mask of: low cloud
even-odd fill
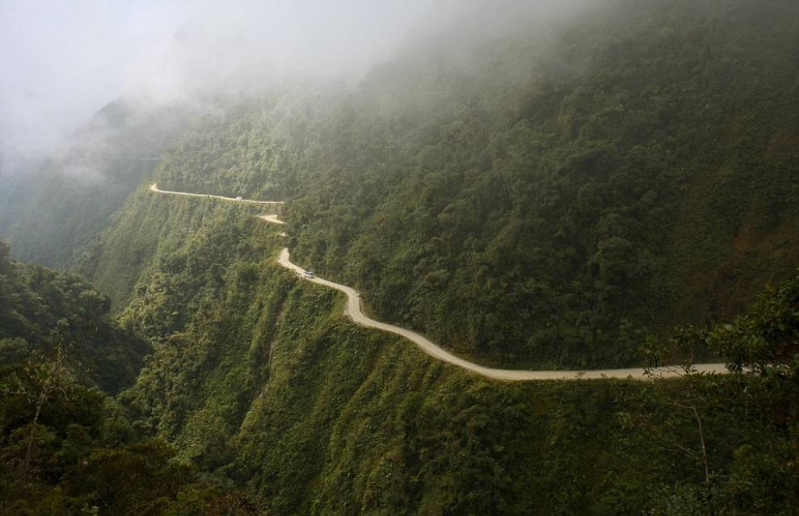
[[[435,28],[457,25],[467,19],[462,34],[489,34],[503,31],[522,14],[534,15],[566,9],[563,2],[545,1],[529,2],[519,1],[489,2],[473,0],[351,0],[343,3],[330,0],[281,0],[220,2],[208,0],[163,2],[155,1],[131,2],[26,0],[0,3],[0,49],[4,73],[0,85],[0,170],[10,171],[46,154],[103,105],[122,95],[157,104],[191,100],[208,92],[255,90],[273,78],[299,74],[321,79],[337,78],[354,83],[374,64],[390,57],[397,47]]]

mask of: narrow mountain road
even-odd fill
[[[418,333],[396,326],[371,319],[363,313],[359,293],[350,287],[315,277],[304,280],[341,291],[348,296],[344,314],[362,326],[379,329],[399,335],[413,342],[426,353],[437,359],[492,379],[507,381],[561,380],[616,378],[649,379],[642,368],[575,371],[558,370],[544,371],[513,370],[489,368],[468,361],[451,354]],[[293,271],[303,278],[304,269],[291,262],[288,248],[283,248],[278,259],[279,264]],[[650,371],[656,377],[675,377],[684,375],[685,371],[679,367],[661,367]],[[711,373],[728,373],[725,364],[699,364],[694,367],[698,372]]]
[[[251,204],[260,205],[282,205],[283,201],[259,201],[240,199],[215,195],[189,193],[173,191],[160,190],[155,182],[150,187],[150,191],[163,194],[174,195],[213,199]]]
[[[304,269],[290,261],[289,249],[284,248],[279,255],[278,263],[307,281],[343,292],[347,297],[347,303],[345,307],[345,315],[360,325],[381,330],[399,335],[411,341],[427,354],[439,360],[491,379],[511,382],[524,381],[609,379],[607,378],[642,380],[647,380],[653,377],[670,378],[685,376],[685,371],[679,366],[669,366],[651,369],[649,377],[643,368],[584,370],[562,370],[538,371],[499,369],[481,366],[453,355],[418,333],[369,318],[363,312],[359,293],[350,287],[320,278],[304,278]],[[159,190],[154,183],[150,189],[154,192],[168,194],[210,198],[239,202],[261,204],[283,204],[269,202],[244,200],[218,196],[212,196]],[[694,364],[694,371],[710,374],[727,374],[729,372],[724,363]],[[283,221],[279,220],[276,215],[260,215],[261,219],[271,223],[283,225]]]

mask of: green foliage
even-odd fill
[[[240,493],[227,493],[199,480],[193,467],[174,461],[175,449],[158,440],[142,440],[138,432],[132,429],[126,432],[129,438],[119,441],[121,421],[130,428],[129,420],[108,417],[106,405],[110,401],[98,391],[80,386],[59,361],[27,360],[15,366],[0,368],[0,459],[4,465],[0,473],[0,513],[21,515],[124,514],[160,515],[165,514],[261,514],[254,500]],[[109,432],[109,425],[116,426],[115,431]]]
[[[731,370],[748,373],[731,379],[697,376],[689,377],[682,392],[671,397],[672,412],[664,411],[659,421],[649,421],[646,426],[661,434],[667,426],[694,427],[702,437],[702,419],[713,413],[728,412],[730,428],[740,435],[725,451],[734,458],[726,471],[712,462],[712,454],[703,458],[706,469],[705,482],[701,485],[678,483],[671,489],[666,489],[657,501],[654,514],[694,513],[699,514],[790,514],[798,504],[799,472],[796,459],[799,422],[795,401],[799,395],[799,345],[799,274],[775,287],[769,287],[746,315],[705,330],[690,327],[682,330],[665,348],[665,352],[690,357],[697,347],[711,350],[727,357]],[[679,450],[699,462],[699,451],[680,446]],[[686,364],[690,371],[691,360]]]
[[[312,87],[267,92],[262,99],[233,102],[198,120],[173,141],[153,178],[162,188],[267,199],[285,195],[291,251],[299,262],[360,289],[378,317],[423,331],[451,348],[484,361],[580,367],[630,363],[643,336],[685,322],[701,323],[736,314],[765,280],[788,277],[796,267],[797,189],[796,34],[796,2],[731,0],[623,2],[604,15],[581,19],[552,33],[533,27],[468,48],[406,54],[376,70],[354,91],[321,92]],[[92,430],[32,421],[30,405],[14,408],[6,440],[10,460],[27,454],[44,477],[63,473],[53,455],[88,458],[99,467],[78,469],[73,491],[53,490],[47,504],[78,495],[123,506],[179,514],[222,508],[276,514],[792,514],[797,504],[796,281],[769,293],[750,315],[706,332],[688,329],[676,341],[700,341],[741,368],[754,366],[763,375],[693,376],[666,382],[591,381],[513,384],[486,381],[429,358],[401,339],[351,325],[341,318],[342,300],[329,290],[298,281],[273,262],[281,243],[275,229],[253,218],[254,208],[203,199],[151,194],[143,184],[81,259],[81,268],[112,300],[124,328],[143,334],[156,348],[135,384],[110,407],[102,435],[117,446],[90,447]],[[186,484],[189,474],[159,443],[132,446],[139,433],[173,443],[180,464],[190,463],[222,486],[236,485],[253,499]],[[135,471],[130,491],[102,491],[127,469]],[[26,343],[1,335],[3,356],[23,354]],[[108,308],[91,294],[73,302],[88,314]],[[0,283],[17,266],[0,260]],[[2,306],[23,306],[4,288]],[[25,327],[12,309],[0,314]],[[652,338],[649,359],[661,356]]]
[[[54,353],[58,340],[68,339],[70,343],[70,360],[78,377],[88,383],[100,386],[104,391],[115,393],[133,384],[143,363],[143,357],[151,351],[151,347],[134,333],[121,329],[109,316],[110,301],[91,286],[81,277],[75,274],[59,272],[39,266],[26,265],[10,260],[7,245],[0,240],[0,366],[16,363],[34,351]]]
[[[482,46],[466,85],[452,86],[458,72],[407,57],[385,66],[411,69],[404,77],[375,72],[342,106],[337,118],[318,124],[314,156],[324,155],[322,168],[311,162],[297,166],[318,171],[287,207],[295,258],[320,272],[358,286],[380,317],[417,329],[462,353],[511,365],[590,367],[631,364],[634,348],[646,332],[664,332],[675,325],[734,316],[765,281],[787,277],[795,266],[797,232],[796,147],[780,142],[799,131],[794,91],[786,97],[799,71],[790,53],[799,30],[796,4],[776,2],[761,10],[759,2],[696,2],[620,2],[617,10],[573,23],[548,46],[527,48],[520,37]],[[549,64],[559,58],[562,68],[534,67],[528,83],[510,82],[505,74],[486,71],[509,61],[508,45],[527,59]],[[425,106],[410,93],[425,87],[440,93],[435,103]],[[392,108],[374,99],[392,95],[408,101]],[[419,87],[419,75],[434,83]],[[442,51],[440,62],[455,60]]]
[[[796,358],[799,353],[799,273],[790,280],[769,289],[762,295],[749,314],[736,319],[733,324],[725,324],[717,326],[705,335],[705,339],[708,347],[727,358],[734,370],[751,369],[766,374],[775,367],[786,366],[795,367]]]
[[[453,350],[486,363],[543,367],[587,367],[632,365],[636,348],[647,333],[665,334],[676,325],[727,320],[742,310],[764,283],[786,278],[795,267],[799,220],[796,89],[797,65],[792,53],[798,20],[796,3],[775,0],[766,8],[752,0],[704,0],[696,2],[619,2],[599,14],[579,16],[555,30],[527,23],[514,32],[459,48],[424,40],[375,70],[352,92],[297,84],[264,92],[260,97],[224,102],[214,112],[195,119],[172,141],[154,178],[164,189],[285,200],[292,252],[298,262],[362,290],[376,316],[422,332]],[[164,233],[161,221],[185,225],[189,236],[223,213],[197,199],[153,198],[142,189],[133,196],[112,225],[84,254],[81,269],[121,309],[157,271],[155,252],[174,254],[182,244],[174,238],[159,248]]]
[[[666,514],[687,511],[710,514],[731,507],[740,513],[790,514],[797,475],[790,454],[795,441],[792,404],[797,394],[793,371],[787,376],[694,377],[653,384],[618,381],[512,385],[483,380],[426,357],[407,342],[379,332],[357,328],[341,319],[342,300],[329,290],[298,281],[273,262],[279,246],[275,228],[245,215],[239,218],[233,205],[197,207],[215,214],[207,226],[195,230],[165,221],[164,246],[182,242],[176,252],[153,252],[158,270],[122,313],[122,319],[159,343],[135,387],[121,397],[131,409],[136,426],[176,444],[180,455],[216,477],[260,496],[267,511],[276,514],[318,513],[555,514]],[[762,302],[775,314],[786,314],[791,282]],[[223,271],[223,282],[211,270]]]
[[[15,255],[20,260],[64,269],[71,268],[78,252],[109,224],[109,216],[121,207],[124,201],[158,165],[164,149],[177,131],[182,128],[191,111],[184,106],[168,106],[157,109],[128,100],[120,99],[108,104],[81,127],[37,170],[28,170],[19,176],[8,180],[8,198],[0,201],[0,236],[12,242]]]
[[[781,375],[792,368],[799,352],[799,273],[775,287],[770,287],[761,295],[748,313],[738,317],[732,323],[722,323],[706,329],[689,326],[679,329],[669,342],[663,343],[651,338],[644,347],[651,365],[658,365],[665,360],[673,361],[676,357],[684,360],[689,368],[698,355],[708,350],[727,359],[729,368],[735,372],[748,371],[764,375]]]

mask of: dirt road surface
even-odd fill
[[[316,277],[312,278],[305,278],[303,268],[291,262],[288,248],[284,248],[279,255],[278,263],[307,281],[343,292],[347,297],[344,314],[356,323],[365,327],[377,329],[399,335],[409,340],[427,354],[444,362],[491,379],[509,382],[559,380],[589,380],[613,378],[618,379],[649,380],[655,378],[674,378],[683,376],[687,373],[679,366],[669,366],[651,369],[648,376],[643,368],[584,370],[541,370],[537,371],[501,369],[485,367],[458,357],[446,351],[422,335],[406,329],[371,319],[363,313],[360,294],[351,287]],[[256,201],[211,195],[159,190],[156,184],[152,184],[150,190],[156,193],[208,198],[230,201],[265,205],[282,204],[282,202]],[[728,374],[729,372],[724,363],[710,363],[708,364],[694,364],[693,371],[709,374]],[[261,215],[257,217],[267,222],[280,225],[285,224],[274,215]]]
[[[163,194],[184,196],[193,197],[213,199],[259,205],[282,205],[283,201],[260,201],[234,198],[215,195],[178,192],[176,191],[160,190],[155,182],[150,186],[150,190],[154,192]]]
[[[427,354],[439,360],[492,379],[506,381],[577,380],[604,379],[609,378],[647,380],[653,377],[670,378],[683,376],[687,373],[680,367],[663,367],[650,370],[652,376],[648,376],[643,368],[588,370],[583,371],[573,370],[561,370],[539,371],[497,369],[481,366],[458,357],[446,351],[425,337],[415,332],[369,318],[363,312],[359,293],[350,287],[320,278],[304,278],[304,269],[291,262],[288,248],[283,248],[278,259],[279,264],[293,271],[304,280],[341,291],[347,296],[345,315],[360,325],[381,330],[399,335],[411,341]],[[724,364],[698,364],[693,367],[698,372],[724,374],[729,372]]]

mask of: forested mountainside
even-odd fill
[[[161,237],[175,248],[158,258],[160,269],[119,318],[126,332],[137,331],[153,340],[156,349],[133,388],[112,399],[78,382],[79,370],[63,359],[76,341],[58,325],[37,356],[12,355],[25,326],[7,322],[35,301],[20,287],[20,266],[4,259],[0,272],[4,337],[4,363],[0,369],[0,455],[5,466],[0,474],[0,511],[16,514],[117,514],[295,514],[300,513],[549,514],[708,514],[733,511],[739,514],[790,514],[796,504],[796,362],[776,370],[771,364],[789,362],[799,346],[799,276],[766,294],[750,315],[699,336],[738,365],[756,367],[757,375],[698,377],[663,382],[592,381],[509,384],[485,380],[431,359],[406,342],[377,331],[360,329],[341,318],[341,301],[331,291],[297,280],[273,262],[281,243],[277,230],[230,203],[150,194],[139,209],[170,221]],[[40,281],[39,292],[63,289],[57,272],[53,282]],[[83,326],[108,324],[85,312]],[[182,222],[199,215],[206,223],[198,229]],[[97,299],[97,293],[86,287],[82,296]]]
[[[265,514],[365,513],[482,514],[683,514],[730,510],[790,514],[795,500],[795,364],[785,369],[764,368],[763,375],[696,377],[650,384],[626,381],[591,381],[515,384],[487,381],[427,357],[408,342],[377,331],[359,328],[342,317],[343,300],[330,290],[298,280],[274,262],[283,240],[279,228],[253,217],[250,210],[234,203],[141,192],[119,219],[131,217],[140,228],[159,224],[159,238],[149,254],[157,272],[139,283],[134,299],[120,313],[121,324],[150,338],[157,348],[133,388],[119,396],[137,426],[176,445],[179,459],[198,466],[225,484],[229,482],[258,497]],[[701,336],[715,352],[733,357],[736,364],[783,363],[796,353],[799,330],[799,283],[796,279],[766,296],[750,316]]]
[[[36,430],[34,401],[9,425],[17,398],[3,397],[2,453],[17,467],[0,480],[0,507],[40,512],[45,502],[98,513],[208,514],[794,514],[799,502],[797,379],[799,343],[799,185],[799,5],[792,1],[704,0],[688,2],[619,0],[606,9],[555,23],[517,23],[515,31],[457,38],[458,32],[417,40],[351,90],[307,82],[272,88],[257,96],[219,101],[214,109],[192,114],[168,141],[161,160],[74,263],[111,301],[117,331],[146,340],[153,348],[134,384],[112,399],[95,397],[89,412],[107,407],[103,423],[76,422],[96,440],[76,456],[75,408],[56,404],[48,427],[35,489],[24,482],[32,470],[24,448]],[[738,374],[646,382],[623,380],[508,383],[487,380],[432,359],[399,337],[357,326],[342,316],[343,298],[323,287],[300,280],[274,262],[282,246],[290,246],[294,261],[358,289],[374,317],[419,330],[454,351],[483,363],[581,368],[695,358],[710,353],[727,359]],[[258,219],[253,205],[151,192],[151,182],[166,190],[285,201],[280,228]],[[5,392],[18,391],[27,362],[2,371]],[[62,402],[98,394],[84,389]]]
[[[79,276],[34,265],[24,265],[9,259],[9,246],[0,240],[0,365],[14,364],[33,353],[52,353],[60,346],[65,346],[69,364],[79,379],[88,385],[95,385],[110,393],[115,393],[133,385],[143,364],[143,358],[152,351],[150,344],[133,333],[119,328],[109,315],[110,301]]]
[[[647,333],[667,334],[675,325],[718,321],[738,314],[764,285],[792,274],[799,248],[799,6],[794,2],[704,0],[697,2],[617,2],[614,9],[552,27],[522,25],[516,32],[460,46],[425,39],[370,74],[354,92],[331,90],[309,84],[277,91],[198,118],[174,140],[154,176],[162,188],[273,200],[285,198],[291,250],[297,262],[360,289],[377,317],[418,330],[460,353],[485,362],[512,365],[591,367],[634,363],[635,349]],[[115,300],[129,299],[146,257],[131,231],[139,229],[140,212],[130,208],[90,253],[81,270]]]
[[[97,113],[87,124],[80,128],[37,170],[5,178],[0,187],[5,190],[0,197],[0,236],[10,241],[16,258],[25,261],[65,269],[73,267],[75,255],[108,225],[110,216],[121,207],[125,200],[160,161],[163,150],[188,117],[191,109],[184,106],[149,106],[139,101],[120,99],[109,104]]]
[[[591,366],[629,363],[643,333],[663,331],[683,322],[707,322],[730,316],[742,308],[763,283],[791,274],[799,251],[799,22],[799,4],[787,2],[734,2],[624,2],[604,20],[578,23],[558,33],[554,49],[537,63],[527,84],[510,94],[490,79],[492,70],[515,56],[504,43],[488,47],[476,79],[456,70],[437,70],[435,87],[417,79],[413,61],[393,63],[366,80],[362,92],[343,102],[339,113],[303,167],[317,172],[287,208],[294,254],[301,262],[361,288],[379,316],[413,327],[465,353],[506,363]],[[426,90],[452,94],[431,106],[415,101]],[[403,100],[396,108],[377,109],[393,97]],[[523,51],[520,66],[537,57]],[[502,111],[498,98],[508,100]]]
[[[78,276],[9,260],[9,247],[0,240],[0,464],[0,513],[17,515],[140,514],[257,514],[252,496],[234,489],[225,489],[201,479],[198,468],[175,460],[176,450],[160,439],[152,439],[149,430],[130,418],[127,410],[111,396],[134,383],[147,353],[153,348],[136,334],[120,327],[108,317],[109,301]]]

